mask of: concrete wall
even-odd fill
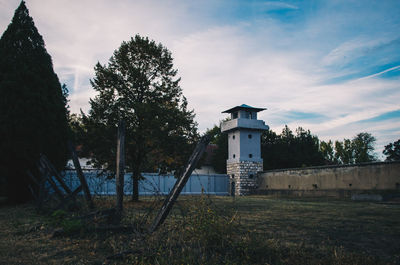
[[[257,188],[254,193],[262,194],[281,193],[285,194],[296,193],[302,194],[307,193],[313,193],[317,195],[331,194],[333,195],[337,192],[344,194],[350,195],[355,192],[366,191],[375,191],[396,190],[400,191],[400,161],[394,162],[387,162],[367,163],[355,165],[332,166],[314,167],[299,169],[287,169],[267,171],[259,173],[257,180]]]

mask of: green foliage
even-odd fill
[[[69,115],[68,121],[71,135],[70,137],[72,141],[75,145],[81,145],[85,142],[86,132],[87,134],[82,118],[82,114],[76,114],[74,113]],[[90,154],[83,154],[88,156]],[[78,155],[82,155],[82,154],[78,154]]]
[[[355,163],[360,163],[367,162],[376,161],[376,158],[374,152],[373,154],[374,148],[374,143],[376,142],[376,138],[369,133],[363,132],[358,134],[353,138],[352,143],[353,146]]]
[[[0,40],[0,136],[0,152],[6,157],[0,161],[0,175],[8,176],[9,198],[17,200],[24,200],[30,193],[27,187],[29,182],[26,176],[26,171],[34,169],[40,153],[44,153],[59,170],[63,167],[67,159],[67,148],[66,144],[68,135],[67,115],[65,94],[66,90],[63,92],[57,76],[54,72],[51,57],[46,51],[44,42],[26,8],[23,0],[16,10],[11,23],[3,34]]]
[[[315,166],[324,164],[324,159],[323,155],[319,150],[319,139],[308,130],[307,131],[300,127],[296,129],[296,135],[294,135],[290,128],[286,125],[279,136],[274,132],[270,130],[264,132],[261,137],[261,153],[264,163],[264,169],[266,170],[270,169],[289,168],[309,166]]]
[[[327,141],[329,142],[321,141],[320,146],[320,151],[322,154],[324,158],[326,164],[336,164],[337,162],[336,158],[335,157],[333,142],[331,140]]]
[[[211,160],[211,164],[216,172],[218,173],[225,174],[226,172],[226,161],[228,157],[228,141],[227,134],[221,132],[220,126],[215,125],[212,129],[210,129],[205,133],[208,133],[212,135],[212,139],[210,143],[216,145],[217,147],[213,154],[213,156]]]
[[[356,135],[352,140],[348,139],[344,139],[343,141],[335,141],[335,152],[334,156],[337,163],[342,164],[350,164],[368,162],[377,161],[374,152],[373,154],[374,148],[374,144],[377,139],[369,133],[363,132]]]
[[[81,220],[72,218],[66,211],[60,209],[53,212],[50,217],[49,222],[50,225],[60,227],[62,228],[65,234],[71,234],[80,230],[84,229],[84,225]]]
[[[392,143],[388,143],[390,144],[386,145],[384,151],[383,149],[383,153],[386,157],[386,161],[399,161],[400,159],[400,139]]]
[[[137,35],[129,41],[123,42],[110,59],[108,65],[102,65],[98,63],[95,67],[95,77],[91,81],[92,87],[99,93],[96,97],[90,100],[91,109],[88,116],[83,115],[83,122],[87,135],[84,145],[88,152],[92,153],[95,166],[103,166],[111,171],[115,171],[115,162],[117,125],[120,120],[124,120],[126,124],[126,162],[127,170],[133,171],[134,185],[133,199],[137,199],[138,194],[137,185],[142,171],[159,171],[163,172],[181,167],[186,161],[198,136],[193,111],[187,110],[187,102],[179,85],[180,78],[176,77],[177,71],[173,67],[173,60],[169,51],[163,46],[143,37]]]
[[[338,163],[345,164],[350,164],[354,163],[354,156],[352,147],[351,140],[347,139],[344,139],[343,142],[339,141],[335,141],[335,158]]]
[[[51,215],[52,220],[51,218],[52,225],[53,224],[60,224],[67,216],[68,215],[66,211],[59,209],[57,210],[55,210]]]

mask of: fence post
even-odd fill
[[[118,218],[120,219],[122,214],[123,208],[124,183],[124,179],[125,157],[125,124],[123,120],[122,119],[119,123],[118,128],[117,151],[116,172],[116,209]]]
[[[86,200],[88,204],[89,208],[93,209],[94,207],[93,201],[91,196],[89,188],[84,175],[81,167],[79,161],[77,154],[76,154],[74,146],[71,141],[68,141],[68,147],[70,151],[75,169],[77,172],[78,177],[81,183],[82,189],[84,193]]]

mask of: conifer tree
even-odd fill
[[[44,41],[34,24],[33,20],[30,16],[24,1],[22,1],[16,10],[12,21],[0,39],[0,151],[3,157],[0,161],[0,174],[6,181],[10,199],[22,201],[26,200],[29,193],[28,188],[28,181],[26,175],[27,170],[33,170],[40,154],[44,153],[60,169],[65,165],[67,154],[66,142],[68,131],[65,101],[60,83],[57,76],[54,72],[51,57],[46,51]]]

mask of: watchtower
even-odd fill
[[[256,108],[243,104],[221,112],[224,113],[230,113],[231,119],[222,123],[221,126],[221,131],[228,134],[228,149],[227,170],[227,174],[230,175],[230,189],[232,195],[247,195],[256,184],[255,176],[258,172],[263,170],[263,161],[261,157],[261,132],[270,128],[261,120],[257,120],[257,113],[266,109],[264,108]]]

